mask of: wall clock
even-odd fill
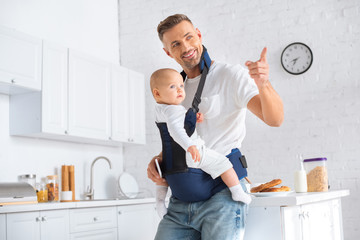
[[[298,42],[294,42],[285,47],[281,55],[281,62],[282,66],[288,73],[292,74],[297,75],[301,74],[305,72],[311,67],[313,60],[313,55],[311,50],[308,46],[303,43]]]

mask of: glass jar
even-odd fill
[[[51,202],[58,202],[59,200],[59,187],[58,176],[56,175],[50,175],[46,177],[46,186],[48,193],[48,201]]]
[[[328,174],[327,170],[326,165],[327,158],[312,158],[310,159],[304,159],[304,166],[306,171],[307,177],[307,184],[308,192],[324,192],[328,191]]]
[[[41,182],[43,183],[39,183],[35,186],[37,186],[37,191],[36,189],[37,195],[37,199],[39,203],[48,202],[48,191],[45,183]]]
[[[32,185],[33,188],[36,189],[36,175],[34,174],[23,174],[25,175],[20,175],[19,178],[20,181],[23,182],[30,183],[28,184]]]

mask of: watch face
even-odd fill
[[[297,43],[292,43],[285,48],[282,53],[281,58],[281,63],[283,67],[288,73],[296,75],[301,74],[307,71],[310,67],[312,63],[313,59],[313,55],[311,49],[306,45],[302,43],[296,42]]]

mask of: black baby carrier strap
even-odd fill
[[[194,202],[207,200],[216,193],[225,188],[226,186],[220,178],[212,179],[211,176],[200,169],[196,168],[188,168],[186,161],[186,152],[180,145],[173,140],[169,133],[166,123],[156,123],[160,131],[162,142],[162,155],[161,170],[167,181],[172,191],[172,195],[178,199],[185,202]],[[206,77],[211,65],[211,60],[207,52],[207,50],[203,45],[203,50],[199,66],[200,66],[201,78],[195,95],[192,103],[192,107],[187,111],[184,123],[184,127],[189,138],[195,130],[196,124],[196,115],[199,110],[198,105],[200,104],[202,91],[205,84]],[[238,149],[233,149],[231,153],[227,155],[235,170],[239,178],[240,179],[247,176],[246,166],[246,162],[244,157]],[[185,81],[186,77],[186,73],[182,72],[181,74]]]

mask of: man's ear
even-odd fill
[[[200,40],[202,40],[202,35],[199,29],[197,27],[195,30]]]
[[[163,49],[169,57],[173,58],[169,51],[167,50],[165,49],[167,48],[163,48]]]

